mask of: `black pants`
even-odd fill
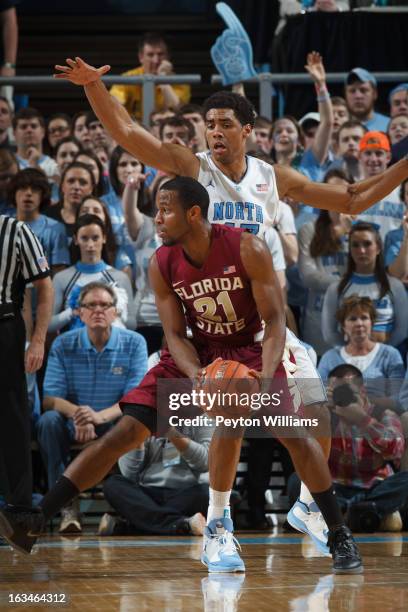
[[[198,484],[182,489],[173,489],[157,487],[148,487],[136,484],[121,475],[113,475],[106,480],[103,485],[105,496],[113,508],[134,527],[136,531],[144,534],[173,535],[177,532],[177,525],[181,519],[191,516],[198,512],[206,515],[208,504],[209,486],[205,484]]]
[[[265,492],[269,487],[269,483],[271,476],[272,462],[277,460],[275,452],[278,447],[281,455],[278,460],[282,463],[282,469],[284,476],[285,484],[294,470],[293,465],[288,452],[284,446],[278,441],[269,437],[264,438],[248,438],[249,447],[247,456],[248,464],[247,477],[248,505],[250,514],[253,520],[264,518],[265,496]]]
[[[24,364],[25,340],[25,325],[21,316],[16,313],[15,318],[0,320],[0,494],[4,496],[8,503],[19,505],[31,505],[32,485],[30,413],[29,409]]]

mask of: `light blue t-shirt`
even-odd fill
[[[380,113],[374,112],[372,118],[366,121],[362,121],[363,125],[370,131],[378,131],[387,132],[388,126],[390,119],[389,117],[384,115]]]
[[[25,222],[39,239],[41,243],[50,266],[55,265],[70,265],[70,257],[68,249],[68,242],[64,225],[56,220],[41,214],[36,220]]]
[[[44,383],[44,395],[63,398],[77,405],[88,405],[95,410],[101,410],[111,406],[120,400],[122,396],[138,385],[147,371],[147,347],[145,339],[139,333],[112,326],[110,337],[102,351],[98,352],[90,341],[87,327],[62,334],[56,338],[50,350]]]

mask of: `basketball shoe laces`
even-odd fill
[[[358,555],[358,551],[355,543],[350,534],[345,531],[341,529],[333,533],[329,533],[328,543],[331,554],[335,552],[337,557],[348,557],[351,555]]]
[[[225,532],[220,534],[221,533],[210,534],[206,536],[216,542],[219,547],[219,551],[221,554],[232,555],[236,553],[238,548],[239,552],[242,550],[240,545],[238,541],[235,537],[232,532],[225,530]]]

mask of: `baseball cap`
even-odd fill
[[[397,93],[403,91],[407,91],[408,93],[408,83],[401,83],[392,89],[389,93],[388,100],[391,105],[391,99],[393,95]]]
[[[320,114],[317,112],[310,112],[306,114],[299,120],[299,125],[303,126],[305,123],[310,122],[320,123]]]
[[[352,81],[352,77],[355,77],[362,82],[369,82],[375,87],[377,87],[377,80],[369,71],[365,69],[360,67],[356,67],[351,70],[348,74],[346,78],[346,85],[351,85],[350,81]]]
[[[382,149],[389,152],[391,149],[389,140],[386,134],[382,132],[378,131],[369,131],[364,135],[360,141],[359,146],[359,150],[362,151],[372,149]]]

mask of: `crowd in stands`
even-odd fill
[[[46,364],[36,381],[30,376],[32,407],[36,414],[32,430],[43,459],[50,487],[69,463],[72,443],[88,443],[105,432],[121,415],[117,401],[140,381],[163,344],[163,335],[147,273],[148,260],[160,243],[154,227],[155,195],[167,178],[161,171],[145,165],[114,143],[96,116],[86,109],[71,117],[61,111],[46,119],[35,109],[26,106],[14,114],[6,98],[0,98],[0,212],[26,222],[41,241],[52,270],[55,293]],[[332,472],[346,510],[350,511],[353,501],[375,504],[385,493],[372,494],[377,485],[392,492],[392,503],[377,506],[380,519],[401,509],[402,520],[408,520],[407,487],[408,383],[406,368],[408,337],[408,180],[365,212],[355,216],[317,210],[292,200],[283,202],[275,225],[265,234],[287,303],[288,324],[318,360],[318,368],[323,380],[351,378],[359,391],[341,411],[332,411],[335,430],[331,460]],[[330,97],[321,56],[311,52],[306,65],[317,94],[317,108],[304,117],[257,118],[247,152],[271,164],[285,164],[322,183],[352,185],[358,180],[374,181],[381,172],[408,152],[408,83],[397,85],[389,95],[389,117],[376,112],[377,82],[365,68],[353,68],[346,78],[344,97]],[[212,434],[203,427],[182,433],[184,437],[153,438],[120,461],[120,472],[105,481],[105,493],[123,522],[114,526],[106,516],[99,533],[200,533],[207,502],[208,445]],[[177,143],[197,152],[206,151],[205,120],[201,107],[191,103],[189,86],[156,85],[156,106],[147,129],[164,142]],[[140,66],[126,74],[171,74],[173,70],[165,40],[151,33],[143,39],[139,48]],[[137,121],[142,118],[142,98],[139,86],[117,85],[111,91]],[[251,488],[253,524],[262,524],[264,494],[268,478],[262,478],[258,489]],[[60,528],[63,533],[82,530],[75,505],[64,510]],[[29,342],[35,291],[28,285],[24,312]],[[350,439],[360,443],[351,448]]]

